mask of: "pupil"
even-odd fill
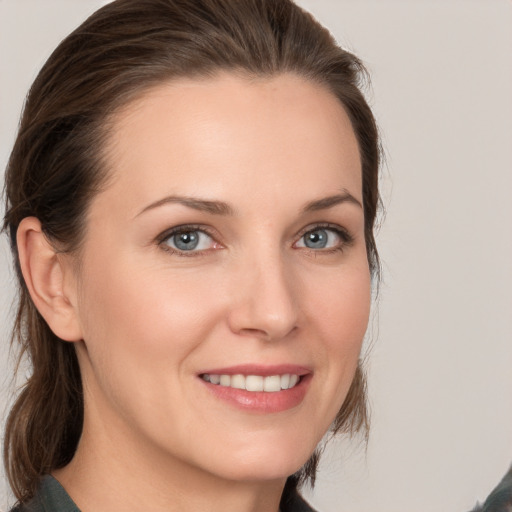
[[[310,248],[325,248],[327,241],[327,234],[325,230],[318,230],[307,234],[306,239],[305,245]]]
[[[181,250],[190,250],[196,248],[198,244],[199,240],[198,234],[195,232],[187,232],[185,233],[181,233],[175,236],[175,240],[174,241],[177,248]]]

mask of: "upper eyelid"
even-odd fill
[[[184,232],[199,231],[207,235],[216,240],[216,237],[213,229],[207,226],[202,225],[186,224],[175,226],[164,231],[155,238],[160,243],[164,241],[173,235],[178,234]]]
[[[299,231],[298,236],[299,238],[312,231],[320,229],[329,229],[338,233],[342,234],[346,237],[352,240],[354,237],[351,232],[346,228],[338,224],[328,223],[330,222],[324,223],[320,222],[320,223],[313,224],[306,227]]]

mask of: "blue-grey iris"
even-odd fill
[[[323,230],[315,230],[304,235],[304,242],[305,246],[309,248],[318,249],[325,248],[327,244],[328,240],[328,235],[327,231]]]
[[[185,232],[174,235],[173,241],[176,247],[180,250],[186,251],[195,249],[199,243],[199,236],[198,232],[191,231],[189,232]]]

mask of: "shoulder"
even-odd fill
[[[10,510],[10,512],[46,512],[39,498],[38,493],[28,502],[19,504]]]
[[[38,489],[34,497],[29,502],[17,505],[9,512],[80,512],[80,511],[65,490],[56,479],[49,475],[42,478]]]

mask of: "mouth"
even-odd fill
[[[294,388],[301,380],[301,375],[288,373],[266,376],[259,375],[227,374],[204,374],[199,376],[205,381],[214,385],[236,389],[244,390],[250,392],[262,392],[271,393]]]
[[[285,365],[262,366],[258,365],[243,365],[220,369],[212,369],[199,374],[200,381],[205,385],[207,390],[216,398],[237,408],[255,413],[276,413],[291,409],[299,405],[305,397],[313,376],[313,370],[301,366],[285,364]]]

